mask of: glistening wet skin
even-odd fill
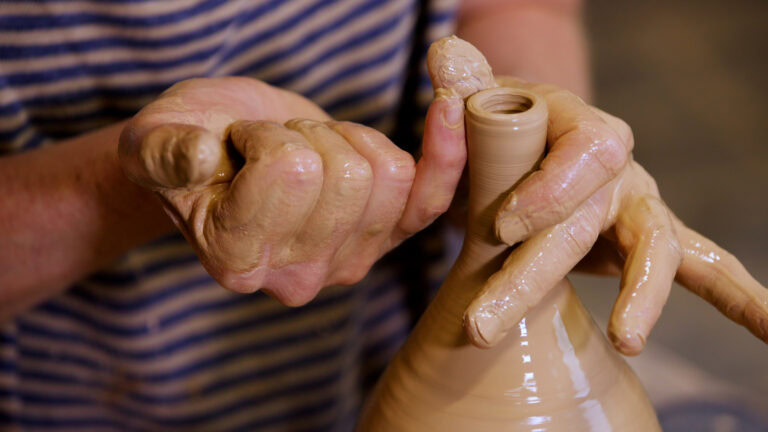
[[[535,94],[519,89],[498,87],[480,91],[467,99],[466,119],[470,178],[469,219],[463,249],[437,296],[421,319],[407,342],[386,371],[361,418],[359,431],[410,431],[438,430],[447,432],[472,430],[571,431],[659,431],[654,410],[637,378],[606,340],[576,296],[570,283],[565,278],[534,307],[516,327],[516,331],[485,342],[494,348],[482,349],[469,343],[465,330],[481,341],[488,335],[500,335],[490,327],[498,324],[501,312],[516,301],[515,294],[483,305],[466,323],[463,319],[465,310],[509,254],[509,248],[497,240],[493,226],[494,217],[501,203],[517,182],[537,166],[545,149],[547,118],[546,102]],[[549,272],[550,263],[538,259],[523,270],[521,291],[533,289],[528,284],[543,272]],[[542,246],[522,244],[521,248]]]

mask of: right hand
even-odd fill
[[[319,107],[302,97],[249,78],[231,77],[189,80],[175,85],[138,113],[125,127],[119,143],[120,162],[129,179],[158,193],[168,214],[193,246],[205,268],[223,287],[240,292],[266,291],[286,305],[300,305],[312,299],[322,287],[335,284],[352,284],[362,279],[376,260],[407,238],[427,226],[449,206],[466,160],[462,99],[449,92],[434,101],[428,114],[421,158],[418,163],[378,131],[353,123],[332,121]]]
[[[454,36],[436,41],[428,51],[429,72],[435,86],[459,89],[464,97],[496,85],[527,89],[541,96],[548,104],[548,153],[536,171],[524,179],[506,199],[496,215],[495,226],[499,240],[510,245],[525,241],[510,253],[502,268],[490,278],[465,312],[465,327],[470,340],[479,347],[490,347],[497,343],[573,268],[600,274],[622,275],[620,293],[611,316],[608,333],[617,350],[629,356],[640,352],[666,301],[674,278],[688,289],[711,303],[732,320],[747,327],[755,336],[768,343],[768,290],[755,280],[735,257],[679,221],[661,199],[654,179],[631,158],[634,140],[631,130],[624,121],[587,104],[571,93],[551,85],[530,83],[510,77],[494,77],[483,55],[469,43]]]

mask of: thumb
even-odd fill
[[[397,229],[394,234],[396,243],[428,226],[449,207],[466,162],[467,154],[464,127],[464,102],[455,92],[439,89],[436,98],[429,108],[426,119],[422,148],[422,155],[416,166],[416,173],[406,206]]]
[[[137,184],[151,189],[172,188],[192,188],[218,181],[230,180],[235,170],[226,153],[225,144],[215,135],[207,129],[195,125],[170,123],[154,127],[142,137],[137,137],[130,125],[123,130],[120,139],[118,152],[121,165],[126,175]]]

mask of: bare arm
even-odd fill
[[[136,185],[127,179],[118,165],[117,144],[123,122],[49,147],[0,159],[0,281],[0,320],[4,320],[42,300],[61,291],[80,278],[112,261],[125,251],[171,230],[172,224],[151,192]]]
[[[466,159],[461,98],[450,93],[434,100],[427,117],[422,158],[415,165],[413,158],[379,132],[357,124],[332,121],[320,107],[300,96],[243,76],[186,80],[173,86],[128,121],[45,149],[0,159],[0,300],[0,320],[6,319],[51,296],[130,249],[172,229],[171,217],[196,250],[204,267],[226,288],[247,293],[263,289],[286,304],[299,305],[311,300],[324,285],[358,282],[378,258],[430,223],[449,206]],[[230,150],[241,153],[242,167],[231,162]]]
[[[551,83],[571,91],[588,101],[591,94],[587,51],[581,19],[581,0],[465,0],[460,8],[457,34],[477,47],[486,57],[496,75],[513,75],[529,81]]]

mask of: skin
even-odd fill
[[[372,199],[382,178],[397,184],[409,172],[397,163],[400,154],[374,132],[361,127],[331,122],[318,108],[297,95],[275,89],[254,80],[226,79],[188,81],[175,86],[128,123],[123,122],[24,154],[0,158],[0,235],[6,247],[0,247],[0,319],[7,319],[52,296],[135,247],[172,231],[168,212],[218,279],[243,292],[259,289],[259,281],[270,280],[272,293],[287,304],[301,304],[326,283],[353,281],[368,268],[369,255],[354,253],[364,249],[373,257],[422,228],[447,208],[466,160],[461,99],[448,84],[436,83],[438,97],[429,110],[422,152],[409,187],[395,188],[402,195]],[[271,199],[275,206],[283,205],[267,195],[249,198],[247,183],[262,185],[274,181],[297,181],[316,186],[317,178],[296,172],[299,166],[316,169],[322,152],[303,134],[294,148],[273,144],[276,151],[260,161],[243,157],[244,166],[226,156],[233,150],[224,144],[235,129],[242,152],[270,127],[284,137],[300,133],[284,124],[294,118],[314,120],[334,131],[370,165],[372,184],[360,224],[341,241],[332,234],[328,244],[340,244],[330,262],[310,259],[317,255],[300,237],[312,234],[304,228],[290,239],[302,245],[296,256],[310,257],[302,263],[287,265],[286,252],[273,254],[271,248],[280,233],[267,230],[250,250],[246,241],[238,242],[234,233],[270,217],[252,214],[257,199]],[[476,0],[462,2],[457,33],[480,49],[497,72],[556,84],[588,99],[589,87],[578,0]],[[617,178],[629,161],[630,146],[618,146],[628,126],[609,116],[593,117],[594,110],[573,102],[574,116],[560,116],[551,124],[564,131],[581,125],[594,128],[595,145],[583,145],[573,133],[552,142],[542,173],[516,190],[517,210],[510,208],[508,218],[521,211],[532,230],[521,233],[524,238],[565,220],[607,184]],[[691,235],[680,241],[684,262],[675,277],[735,318],[750,316],[749,322],[765,322],[764,290],[748,276],[736,260]],[[600,272],[620,270],[623,261],[606,235],[602,235],[580,266]],[[367,218],[369,214],[385,214],[388,223],[396,226],[373,241],[379,247],[370,249],[356,245],[389,229]],[[541,209],[525,211],[542,196],[551,197],[556,213]],[[500,332],[514,322],[519,311],[515,309],[499,324]],[[547,97],[550,109],[574,99]],[[226,222],[241,208],[248,222]],[[306,221],[323,226],[317,213],[311,212]],[[597,168],[598,181],[591,170],[596,159],[607,164]],[[558,182],[564,178],[572,179],[567,190]],[[315,193],[311,186],[305,186],[307,194]],[[117,150],[121,134],[121,155]]]
[[[178,196],[189,192],[185,184],[196,185],[207,180],[213,165],[223,182],[236,167],[228,168],[228,161],[215,155],[222,150],[210,144],[198,146],[202,153],[179,151],[187,146],[164,145],[150,146],[157,151],[156,156],[144,156],[156,163],[169,165],[160,177],[154,178],[144,172],[139,158],[118,158],[118,140],[127,122],[120,122],[89,133],[18,155],[0,157],[0,234],[5,246],[0,251],[0,320],[8,319],[37,303],[59,294],[78,280],[107,265],[131,249],[173,231],[173,225],[165,213],[176,214],[173,205],[157,199],[157,188],[180,189]],[[127,128],[122,140],[133,138],[134,144],[151,129],[165,125],[165,134],[190,135],[179,142],[218,140],[223,132],[209,126],[239,120],[265,120],[283,123],[292,118],[315,118],[316,108],[288,112],[284,107],[306,107],[288,92],[244,90],[231,95],[237,99],[243,94],[249,95],[245,112],[227,113],[221,103],[225,98],[216,98],[211,94],[221,90],[230,95],[231,90],[198,86],[185,99],[163,96],[163,102],[143,111],[143,128]],[[414,176],[414,185],[408,193],[414,197],[407,202],[398,226],[401,238],[417,230],[445,208],[453,192],[451,178],[463,169],[466,155],[461,141],[450,137],[463,135],[463,120],[461,111],[436,109],[431,116],[450,125],[447,132],[426,127],[426,142],[440,142],[440,145],[425,145]],[[473,26],[471,22],[490,16],[506,3],[505,2],[463,1],[459,19],[460,31],[473,39],[483,39],[476,27],[498,35],[510,29],[505,27]],[[532,44],[513,37],[508,45],[519,53],[508,64],[513,69],[532,62],[524,57],[556,54],[544,61],[553,64],[561,57],[555,50],[535,52],[524,48]],[[521,7],[516,11],[504,6],[504,15],[511,19],[516,14],[527,13],[533,3],[546,4],[546,13],[526,17],[535,21],[548,15],[561,15],[558,3],[542,2],[508,2]],[[557,36],[559,46],[573,35],[558,28],[548,28],[546,33]],[[261,118],[266,100],[282,117]],[[433,105],[452,105],[454,94],[447,90]],[[530,29],[518,25],[522,31],[533,34],[545,28],[535,25]],[[564,77],[584,75],[558,66]],[[204,154],[207,161],[219,160],[209,165],[198,163]],[[132,182],[120,167],[136,176]],[[563,16],[559,25],[575,18]],[[154,137],[164,143],[161,130]],[[490,47],[477,43],[485,52]],[[201,103],[212,103],[212,110]],[[175,92],[186,86],[176,85]],[[208,130],[211,134],[204,133],[198,127]]]
[[[549,107],[548,152],[539,169],[522,182],[505,200],[495,219],[496,236],[507,245],[525,242],[510,254],[501,270],[492,276],[465,312],[465,328],[470,339],[477,346],[490,347],[496,344],[571,270],[584,260],[583,268],[610,272],[623,267],[621,290],[609,321],[608,334],[616,349],[629,356],[640,352],[667,299],[675,276],[685,286],[711,303],[732,320],[746,327],[759,339],[768,342],[768,291],[752,278],[735,258],[706,238],[684,226],[665,205],[652,177],[630,157],[634,141],[630,129],[623,121],[588,105],[572,93],[551,85],[534,84],[505,76],[497,81],[502,85],[526,89],[543,96]],[[443,79],[459,88],[480,89],[478,85],[492,75],[490,68],[479,52],[454,39],[447,38],[433,44],[429,60],[436,62],[452,57],[450,70],[475,71],[476,76],[440,74],[446,67],[438,63],[430,63],[436,87]],[[604,241],[588,256],[599,239]],[[465,78],[466,85],[455,84]],[[575,175],[589,171],[590,176]]]
[[[175,85],[129,121],[25,154],[0,158],[0,232],[6,246],[0,249],[0,319],[5,320],[52,296],[136,246],[173,231],[173,221],[195,247],[205,267],[227,288],[248,293],[263,288],[287,305],[300,305],[312,298],[321,287],[336,283],[351,283],[363,277],[377,257],[427,225],[448,208],[466,159],[461,99],[450,93],[433,101],[429,111],[421,157],[418,163],[378,132],[360,125],[333,121],[314,104],[300,96],[248,78],[192,79]],[[344,148],[352,163],[348,168],[329,146]],[[316,209],[355,209],[355,221],[350,224],[345,211],[323,212]],[[279,227],[289,217],[297,223],[294,233]],[[276,194],[273,187],[291,189],[291,194]],[[303,221],[300,213],[312,209]],[[335,226],[354,229],[334,231]],[[278,214],[288,207],[291,214]],[[282,246],[289,241],[293,249]]]
[[[427,120],[422,157],[418,164],[381,133],[358,124],[332,121],[323,111],[308,100],[251,79],[230,77],[187,81],[174,86],[134,117],[127,125],[120,139],[119,155],[127,177],[159,194],[167,213],[195,249],[207,271],[224,287],[239,292],[265,291],[286,305],[301,305],[314,298],[322,287],[335,284],[353,284],[362,279],[382,255],[428,225],[450,205],[465,157],[461,99],[450,93],[433,101]]]
[[[483,91],[467,99],[467,131],[470,185],[467,227],[461,252],[437,294],[378,384],[361,416],[358,426],[359,431],[451,431],[486,430],[609,431],[659,431],[656,415],[640,383],[603,335],[579,301],[567,279],[562,279],[526,316],[512,333],[491,350],[477,349],[466,341],[462,316],[464,311],[494,271],[501,267],[509,248],[496,239],[492,229],[494,216],[509,188],[537,166],[546,146],[547,109],[541,97],[525,90],[503,87]],[[516,110],[524,111],[512,117],[502,113]]]
[[[118,137],[125,123],[120,123],[52,146],[0,159],[0,239],[0,321],[8,319],[22,311],[61,292],[77,280],[114,260],[121,253],[171,231],[173,226],[152,193],[127,179],[121,171],[116,150]]]

